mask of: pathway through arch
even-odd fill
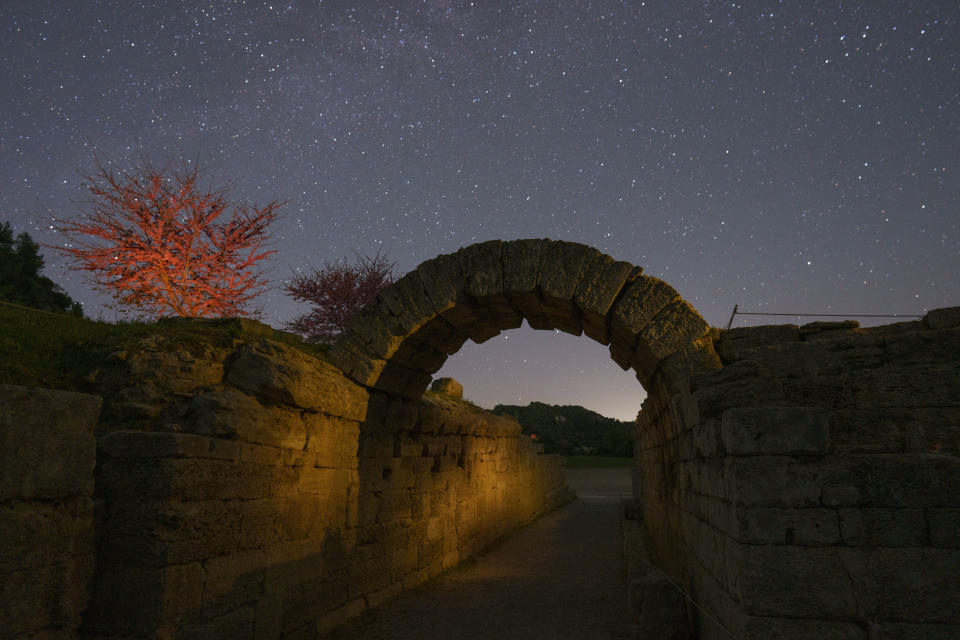
[[[621,496],[631,493],[629,469],[573,470],[565,470],[568,483],[581,497],[516,532],[499,546],[442,576],[396,598],[346,624],[329,635],[334,640],[438,640],[452,638],[467,640],[549,638],[587,640],[617,640],[631,637],[620,527]]]

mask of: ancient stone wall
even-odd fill
[[[960,451],[960,308],[932,311],[921,321],[861,329],[851,322],[745,328],[715,333],[715,347],[726,366],[717,372],[688,376],[679,361],[667,362],[655,380],[638,426],[638,490],[655,558],[716,620],[692,611],[701,638],[768,638],[869,640],[921,638],[941,640],[960,637]]]
[[[0,555],[5,608],[0,620],[16,620],[20,636],[53,629],[58,637],[70,637],[82,621],[82,638],[311,638],[344,620],[459,563],[534,517],[570,499],[555,456],[543,456],[512,419],[495,416],[452,397],[431,393],[417,401],[395,399],[364,389],[321,360],[269,339],[235,340],[220,344],[180,342],[155,335],[110,356],[88,379],[105,398],[99,423],[100,397],[7,386],[2,392],[4,447],[2,521],[4,535]],[[95,571],[93,497],[98,503]]]
[[[33,389],[12,385],[0,385],[0,636],[7,638],[40,638],[71,637],[80,625],[82,612],[87,606],[94,569],[95,546],[94,529],[94,480],[95,446],[94,430],[100,411],[100,398],[73,392]]]

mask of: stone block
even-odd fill
[[[805,338],[809,338],[813,334],[817,334],[822,332],[841,331],[845,332],[859,327],[859,322],[852,320],[843,320],[841,321],[816,321],[804,324],[799,327],[799,334]]]
[[[146,568],[142,566],[122,566],[106,563],[98,567],[90,608],[84,613],[84,631],[94,636],[121,637],[127,636],[144,637],[174,625],[186,614],[195,611],[202,599],[203,581],[203,568],[200,562],[159,568]]]
[[[438,314],[444,312],[456,305],[458,301],[462,299],[465,284],[460,261],[458,256],[442,254],[435,258],[421,263],[415,271],[420,275],[424,290],[433,307],[433,313]]]
[[[101,397],[72,392],[58,391],[5,384],[0,387],[0,499],[23,498],[55,498],[92,495],[96,447],[94,432],[99,419],[101,404]]]
[[[939,547],[960,548],[960,508],[951,508],[947,509],[926,509],[926,516],[929,528],[930,539],[932,546]]]
[[[743,407],[727,409],[722,415],[722,440],[727,453],[731,455],[794,454],[827,454],[830,445],[829,426],[829,414],[825,409],[802,407]]]
[[[581,335],[582,327],[574,301],[575,290],[584,272],[591,262],[602,254],[583,244],[560,241],[550,241],[545,244],[541,264],[540,279],[541,307],[553,326],[573,335]]]
[[[452,355],[458,352],[468,337],[440,316],[436,316],[427,323],[411,337],[421,343],[428,345],[441,352]]]
[[[950,624],[919,624],[892,622],[885,621],[878,623],[870,623],[869,628],[869,640],[956,640],[960,635],[960,623]]]
[[[838,510],[841,535],[844,543],[851,546],[918,547],[927,545],[927,523],[922,509],[842,508]]]
[[[177,629],[176,638],[184,640],[207,640],[211,638],[229,638],[237,640],[255,640],[255,625],[256,609],[255,605],[251,604],[198,623],[187,624]]]
[[[310,409],[362,421],[365,417],[367,394],[365,390],[353,384],[332,366],[291,347],[270,341],[243,344],[237,351],[226,375],[226,380],[235,386],[252,392],[271,401],[305,409]]]
[[[742,601],[745,613],[757,616],[793,617],[819,619],[829,618],[854,619],[858,614],[858,591],[836,549],[788,546],[740,545],[742,561],[740,581]]]
[[[3,636],[11,638],[50,638],[75,637],[81,622],[81,616],[88,602],[90,585],[94,570],[94,556],[91,549],[89,554],[64,558],[59,563],[0,573],[0,618],[3,622]]]
[[[135,505],[124,505],[123,509],[111,514],[111,528],[105,532],[99,551],[102,556],[131,567],[148,568],[161,568],[168,565],[188,563],[236,551],[240,546],[241,501],[208,500],[199,502],[168,501],[164,502],[143,501]]]
[[[818,472],[818,479],[823,488],[822,503],[827,506],[921,508],[960,507],[960,494],[955,490],[960,484],[960,460],[953,456],[929,454],[861,454],[863,455],[831,456],[824,460]]]
[[[464,279],[464,291],[476,300],[494,296],[502,296],[504,292],[501,262],[501,257],[503,242],[499,240],[492,240],[461,248],[455,255],[459,258]]]
[[[628,263],[614,260],[609,256],[601,254],[589,264],[575,290],[574,300],[579,310],[585,334],[604,345],[609,344],[610,338],[608,334],[607,315],[621,291],[631,278],[639,276],[641,270]]]
[[[502,263],[504,292],[513,307],[521,312],[531,326],[536,329],[545,329],[552,328],[549,319],[542,310],[538,290],[544,246],[551,241],[540,239],[523,239],[504,243],[502,250]]]
[[[280,595],[293,586],[316,579],[331,567],[344,562],[346,551],[335,543],[336,538],[332,536],[310,538],[284,541],[264,548],[265,559],[264,572],[264,592],[267,596]],[[331,556],[332,562],[325,562],[326,556]]]
[[[248,603],[254,603],[264,595],[264,571],[266,556],[262,550],[250,550],[231,553],[211,558],[203,562],[204,578],[202,602],[202,615],[206,618],[213,618],[237,609]]]
[[[915,423],[914,410],[908,409],[859,409],[843,408],[829,412],[831,445],[834,452],[841,453],[897,453],[909,451],[907,436],[913,423]]]
[[[694,346],[694,342],[706,334],[709,328],[708,324],[687,302],[677,297],[661,309],[652,320],[643,326],[637,334],[637,341],[631,365],[636,371],[645,373],[649,377],[660,361],[677,352]]]
[[[256,603],[255,610],[255,636],[256,640],[277,640],[281,637],[282,631],[282,617],[283,599],[278,595],[272,595],[260,598]]]
[[[813,463],[784,456],[751,456],[749,457],[729,457],[724,460],[724,486],[728,494],[727,499],[738,506],[820,507],[821,487],[818,481],[820,468]]]
[[[764,347],[799,341],[799,333],[797,325],[769,325],[765,326],[742,327],[721,331],[716,346],[717,351],[725,365],[744,358],[744,351],[759,347]]]
[[[99,444],[100,454],[112,457],[131,460],[146,458],[190,458],[232,461],[236,461],[239,457],[240,446],[237,442],[214,437],[182,433],[130,431],[115,431],[101,437]]]
[[[431,390],[437,393],[443,394],[455,399],[463,399],[463,387],[459,382],[452,378],[451,377],[435,379],[431,385]]]
[[[233,388],[227,388],[199,393],[191,398],[188,405],[187,423],[192,432],[213,437],[285,448],[302,449],[306,442],[305,427],[299,411],[283,406],[263,405],[253,396]]]
[[[636,344],[636,336],[646,324],[656,316],[658,312],[679,296],[674,289],[661,280],[647,276],[638,275],[621,292],[610,310],[608,319],[610,324],[611,352],[616,348],[626,348],[632,353]]]
[[[805,546],[820,546],[833,545],[840,541],[840,532],[836,510],[819,508],[737,507],[735,511],[736,515],[736,529],[734,536],[739,542],[747,544]]]
[[[382,359],[389,359],[408,334],[398,324],[384,301],[379,301],[360,310],[350,319],[347,329],[347,334],[360,343],[375,356]]]
[[[681,592],[664,576],[658,572],[652,571],[643,576],[635,579],[630,586],[631,607],[635,633],[642,638],[655,638],[665,640],[687,640],[691,638],[687,617],[686,602]]]
[[[837,551],[846,571],[854,585],[862,616],[874,619],[884,619],[915,623],[957,623],[956,611],[960,611],[960,585],[956,582],[960,572],[960,549],[906,548],[873,547],[855,548],[837,547]]]
[[[906,369],[862,371],[848,377],[855,408],[860,409],[910,407],[960,407],[960,368],[944,366],[919,366]]]
[[[960,355],[955,355],[952,359],[949,354],[960,354],[960,326],[936,330],[917,330],[886,338],[884,342],[885,353],[890,365],[898,367],[931,366],[941,365],[950,360],[956,361]]]
[[[378,301],[382,300],[389,309],[392,316],[392,322],[386,324],[399,335],[405,336],[415,331],[435,315],[434,306],[426,291],[421,276],[414,271],[405,275],[391,285],[383,289],[378,295]]]
[[[476,343],[480,344],[499,334],[500,330],[494,320],[485,308],[469,300],[460,298],[455,305],[440,314],[443,319],[452,325],[461,333],[467,336]]]
[[[803,640],[874,640],[872,635],[868,637],[867,633],[861,625],[857,623],[837,620],[815,620],[792,618],[745,616],[743,620],[743,633],[741,637],[745,640],[767,640],[778,639]]]
[[[392,361],[411,369],[431,374],[440,369],[446,361],[448,354],[412,336],[406,339],[397,349],[393,356]]]
[[[929,311],[923,319],[923,323],[930,329],[942,329],[960,326],[960,307],[949,307]]]
[[[239,544],[241,549],[263,548],[277,543],[282,539],[284,527],[283,520],[283,501],[275,499],[256,499],[241,502],[241,523],[239,537]]]
[[[783,403],[783,388],[780,382],[769,369],[754,361],[740,361],[726,366],[718,371],[692,376],[690,380],[690,387],[694,397],[698,404],[700,420],[719,418],[725,410],[736,407],[774,406]]]
[[[326,354],[329,361],[344,374],[361,385],[370,386],[374,383],[385,365],[386,361],[374,355],[364,343],[355,335],[349,332],[335,343]]]
[[[14,572],[58,565],[67,571],[76,556],[93,556],[95,549],[94,524],[94,508],[92,499],[84,496],[44,502],[13,500],[0,503],[0,565],[0,576]]]

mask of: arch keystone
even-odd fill
[[[545,247],[540,276],[541,305],[545,314],[550,320],[553,326],[573,335],[580,335],[583,329],[574,300],[575,291],[588,264],[602,254],[596,250],[583,244],[559,241],[549,241]]]
[[[505,294],[514,308],[520,311],[531,327],[535,329],[553,329],[552,324],[542,308],[538,292],[544,248],[549,239],[526,239],[506,242],[502,248],[503,285]]]

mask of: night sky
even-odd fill
[[[907,314],[960,303],[960,10],[958,2],[613,2],[439,1],[409,2],[184,2],[4,0],[0,8],[0,205],[0,217],[44,244],[63,241],[49,229],[49,216],[75,215],[84,197],[79,178],[92,172],[94,155],[128,169],[144,154],[158,164],[183,158],[205,167],[211,186],[232,183],[235,198],[256,203],[289,198],[272,232],[278,255],[266,273],[278,285],[297,269],[384,250],[404,273],[426,259],[481,240],[541,237],[583,242],[669,282],[713,325],[725,327],[734,303],[748,311]],[[608,415],[633,419],[643,397],[642,387],[593,340],[524,327],[480,345],[469,343],[438,374],[457,377],[477,404],[545,402],[585,405]],[[83,304],[88,317],[117,318],[61,258],[47,250],[47,275]],[[305,309],[275,290],[264,297],[266,321],[277,327]],[[740,318],[735,325],[808,322],[814,318]]]

